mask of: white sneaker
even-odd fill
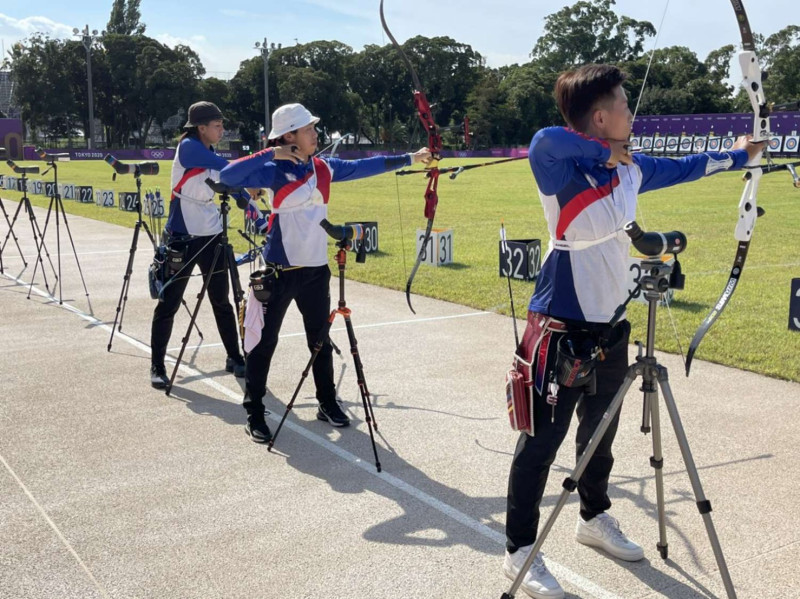
[[[582,544],[599,548],[604,550],[616,558],[627,561],[637,561],[643,559],[644,553],[642,547],[632,541],[620,530],[618,521],[606,513],[602,513],[586,523],[579,515],[576,531],[576,540]]]
[[[563,599],[564,591],[558,582],[549,571],[543,560],[543,555],[540,551],[533,561],[520,586],[524,592],[535,599]],[[503,567],[504,572],[509,579],[514,580],[530,553],[533,545],[520,548],[513,554],[506,552]]]

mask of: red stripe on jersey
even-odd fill
[[[317,186],[323,197],[325,205],[329,202],[330,187],[331,181],[332,179],[330,167],[325,161],[315,157],[313,158],[317,177]]]
[[[327,164],[321,159],[313,157],[314,170],[306,174],[302,180],[295,181],[281,187],[276,193],[273,199],[273,209],[279,209],[283,201],[293,192],[308,182],[308,180],[316,174],[316,189],[318,189],[323,197],[324,203],[327,204],[329,200],[330,186],[332,178],[330,170]]]
[[[561,209],[556,230],[556,239],[561,240],[566,230],[576,217],[593,203],[610,195],[615,187],[619,185],[619,177],[615,174],[611,182],[601,187],[594,188],[590,188],[580,193],[573,198]]]
[[[274,209],[278,209],[284,200],[292,193],[299,188],[306,184],[308,180],[314,175],[313,171],[306,174],[303,179],[292,182],[285,185],[278,190],[274,196],[272,204]]]
[[[175,193],[180,193],[183,186],[190,178],[197,176],[205,172],[207,169],[198,167],[187,170],[176,186],[172,191],[171,200],[174,200],[176,196]]]

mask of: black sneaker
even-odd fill
[[[167,378],[165,367],[162,365],[151,365],[150,374],[151,372],[151,387],[158,389],[165,389],[169,382],[168,376]]]
[[[263,415],[249,415],[248,420],[245,426],[245,431],[254,443],[268,443],[272,438],[272,434],[265,421]]]
[[[235,377],[240,378],[245,378],[246,370],[244,358],[240,355],[233,357],[228,356],[226,359],[225,370],[233,373]]]
[[[338,427],[346,427],[350,425],[350,420],[347,415],[343,412],[339,404],[336,400],[329,401],[319,404],[317,414],[316,416],[318,420],[327,421],[333,426]]]

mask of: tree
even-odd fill
[[[21,109],[23,118],[27,127],[43,131],[47,136],[72,137],[83,121],[78,112],[79,106],[74,93],[76,88],[75,73],[80,71],[80,63],[72,49],[81,46],[79,42],[55,40],[41,34],[35,34],[21,42],[15,44],[9,52],[11,60],[15,102]],[[50,93],[42,93],[46,89]]]
[[[228,82],[214,77],[199,80],[198,94],[200,99],[211,102],[218,106],[228,120],[229,118],[228,112],[230,101],[230,87]]]
[[[733,108],[731,97],[732,88],[723,81],[727,78],[726,58],[732,51],[732,47],[727,46],[711,53],[704,63],[689,48],[677,46],[655,50],[644,90],[642,84],[650,57],[644,56],[620,66],[632,77],[625,84],[634,105],[639,104],[639,114],[684,114],[730,112]],[[642,91],[641,101],[637,98]]]
[[[115,34],[106,34],[103,40],[105,51],[101,67],[109,74],[98,85],[102,99],[98,104],[98,114],[105,126],[108,143],[127,147],[133,137],[140,146],[144,144],[147,133],[154,122],[162,126],[172,116],[192,103],[197,98],[199,82],[204,70],[198,56],[189,47],[179,46],[173,49],[151,38],[142,35],[134,36]]]
[[[800,97],[800,79],[797,75],[800,71],[800,26],[790,25],[767,38],[764,43],[764,54],[762,67],[770,73],[764,84],[768,99],[776,103],[783,103],[797,101]]]
[[[264,117],[264,93],[263,62],[260,57],[254,57],[241,62],[239,69],[232,79],[229,84],[230,89],[229,100],[230,115],[225,115],[238,127],[243,141],[254,147],[259,146],[258,133],[259,127],[263,125]],[[270,85],[270,106],[277,106],[277,85]]]
[[[125,35],[143,35],[147,26],[140,22],[141,15],[139,10],[140,0],[114,0],[109,20],[106,29],[106,33]]]
[[[617,63],[631,61],[641,56],[645,38],[656,34],[656,30],[650,22],[635,20],[626,16],[618,17],[611,8],[616,0],[582,0],[545,17],[544,33],[538,40],[531,53],[531,57],[543,68],[558,71],[566,70],[586,63]]]

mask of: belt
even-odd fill
[[[550,245],[553,249],[567,251],[579,251],[611,240],[616,238],[620,241],[627,241],[627,236],[624,231],[615,231],[598,239],[592,240],[574,240],[570,241],[562,240],[550,239]]]

